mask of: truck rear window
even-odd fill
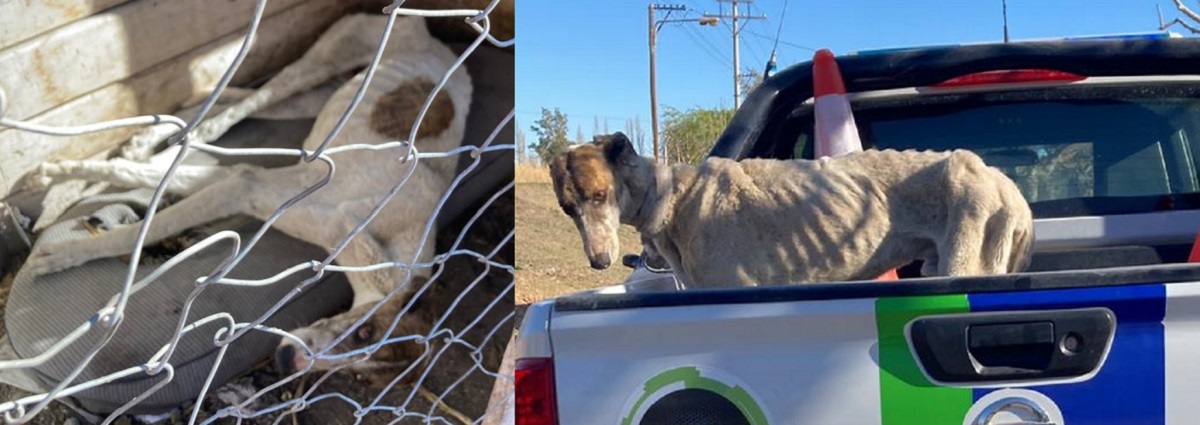
[[[1193,87],[1180,85],[1172,87],[1064,88],[1007,92],[924,96],[878,101],[867,100],[854,103],[855,116],[865,148],[938,150],[967,149],[978,153],[988,164],[1002,170],[1018,184],[1038,217],[1134,213],[1160,210],[1200,208],[1200,182],[1197,175],[1196,155],[1200,153],[1200,98]],[[812,158],[812,132],[811,109],[804,108],[793,115],[802,128],[790,153],[793,158]]]

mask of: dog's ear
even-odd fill
[[[611,163],[620,163],[626,165],[632,165],[636,163],[634,160],[638,155],[628,137],[621,132],[616,132],[608,137],[608,139],[603,143],[606,160]]]

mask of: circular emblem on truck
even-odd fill
[[[641,391],[633,395],[626,403],[621,425],[658,425],[678,423],[725,425],[769,425],[768,418],[756,399],[741,383],[731,376],[712,369],[692,366],[684,366],[658,373],[644,383]]]
[[[1065,425],[1061,411],[1053,400],[1041,393],[1025,389],[1001,389],[987,394],[974,403],[965,416],[963,425],[986,425],[1019,423],[1026,424]]]

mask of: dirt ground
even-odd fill
[[[484,414],[495,379],[477,369],[471,350],[455,343],[440,358],[422,386],[428,395],[437,395],[454,385],[436,410],[429,399],[417,392],[405,405],[413,390],[411,386],[397,387],[383,396],[378,406],[406,406],[408,414],[424,414],[431,411],[453,424],[470,423]],[[506,321],[486,343],[482,339],[512,311],[514,293],[507,288],[514,278],[508,271],[492,268],[478,285],[464,297],[444,326],[452,329],[469,343],[481,349],[483,368],[496,372],[514,322]],[[514,195],[510,192],[494,202],[468,232],[460,247],[483,253],[491,252],[512,230]],[[445,263],[446,270],[437,281],[440,286],[422,307],[444,311],[478,277],[485,272],[485,265],[472,256],[454,256]],[[269,359],[263,359],[256,368],[210,392],[200,408],[199,421],[204,420],[230,404],[222,400],[247,389],[254,391],[276,382],[281,376]],[[337,424],[354,422],[354,408],[348,403],[334,399],[326,399],[280,421],[285,424]],[[366,406],[379,396],[379,391],[369,388],[350,373],[340,372],[328,377],[313,394],[340,393]],[[287,400],[309,389],[321,375],[314,373],[292,382],[260,398],[254,409],[262,409]],[[86,419],[62,404],[54,403],[28,423],[40,424],[88,423]],[[485,201],[485,197],[461,218],[439,234],[437,252],[447,252],[472,214]],[[396,422],[398,416],[393,411],[377,411],[364,416],[360,424],[416,424],[425,422],[415,415]],[[492,260],[505,264],[514,264],[514,245],[510,239]],[[185,405],[183,409],[161,423],[173,424],[186,423],[194,406]],[[12,400],[29,394],[0,384],[0,401]],[[277,413],[241,421],[245,424],[272,424],[279,418]],[[463,335],[462,330],[479,316],[496,297],[504,298]],[[12,277],[6,275],[0,286],[0,307],[5,299]],[[120,424],[140,423],[131,417],[121,417],[115,423]],[[239,423],[235,418],[214,421],[221,424]],[[443,346],[435,344],[435,351]]]
[[[516,301],[519,315],[532,302],[594,288],[621,283],[632,270],[616,263],[607,270],[599,271],[590,268],[584,253],[581,238],[572,221],[564,215],[555,197],[547,168],[521,165],[516,169]],[[636,232],[631,226],[622,226],[619,236],[623,254],[641,252],[640,242]]]

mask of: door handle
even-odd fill
[[[922,370],[936,383],[961,384],[1073,378],[1091,373],[1099,367],[1110,346],[1116,325],[1114,314],[1105,307],[1054,311],[978,313],[918,317],[910,322],[906,330],[910,345]]]

